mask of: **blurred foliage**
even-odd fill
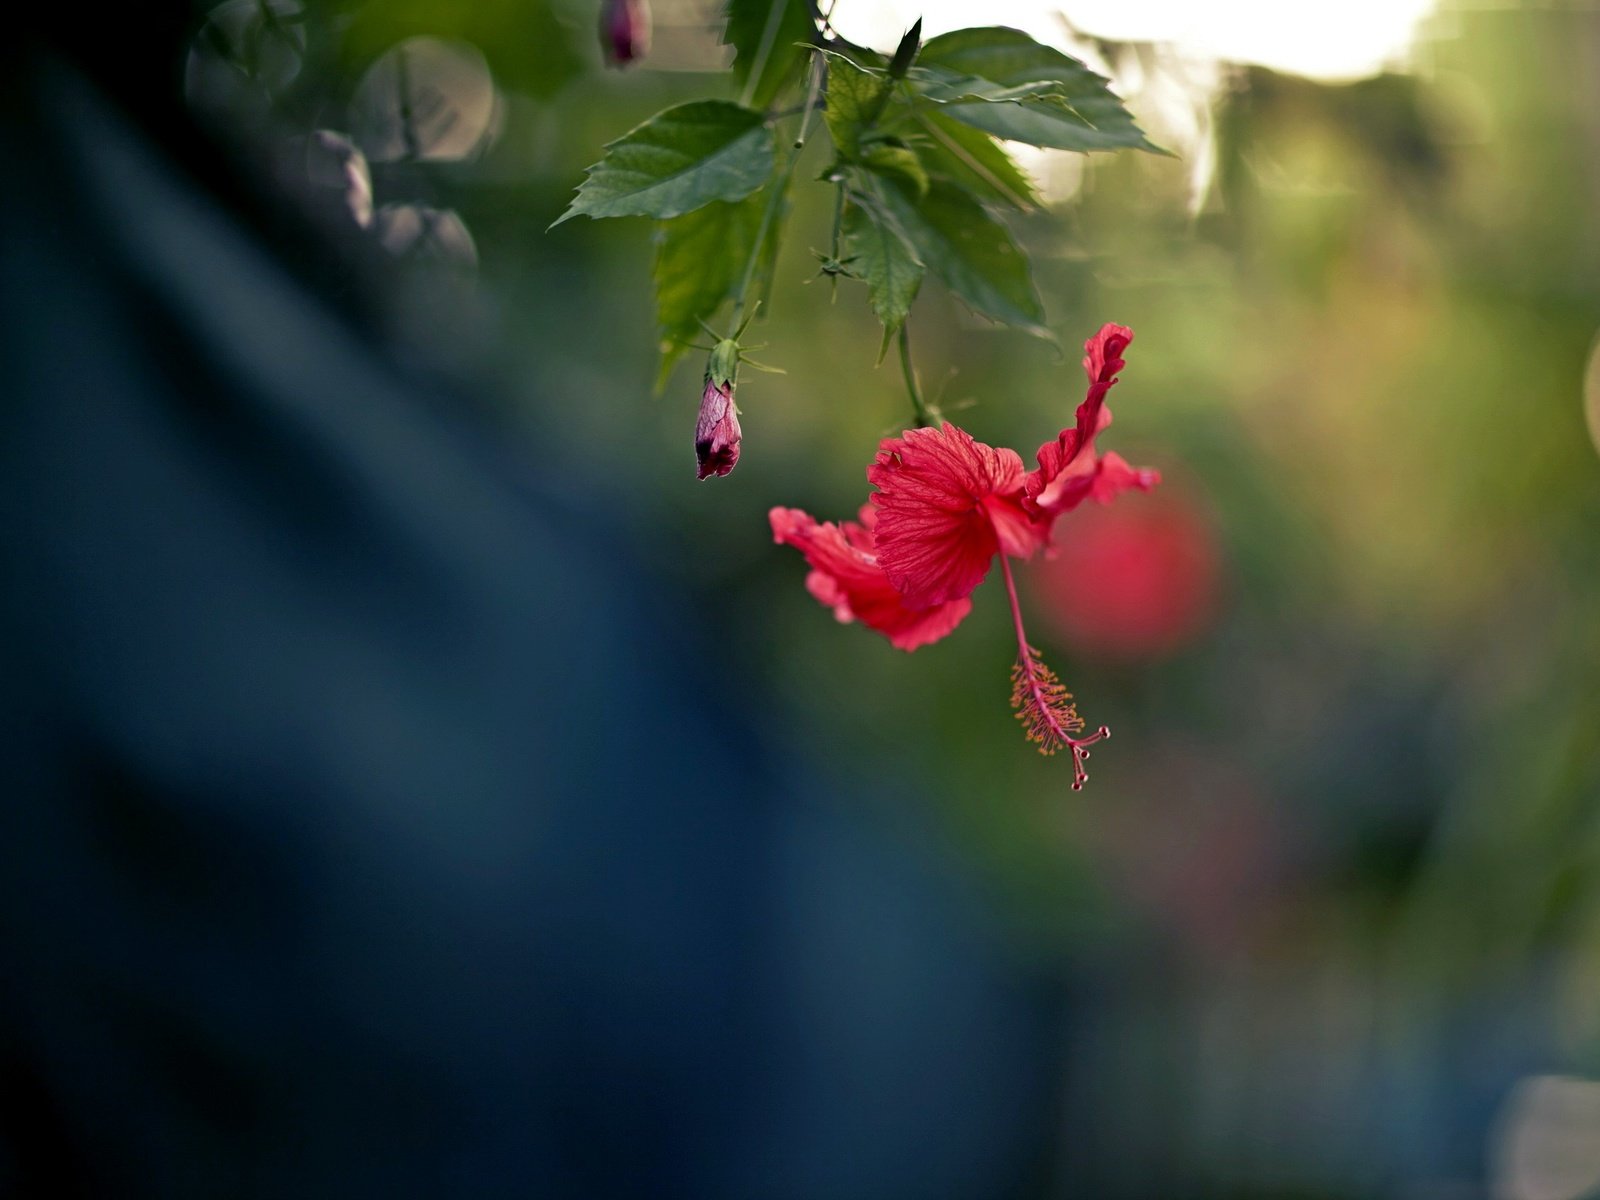
[[[874,785],[891,820],[932,812],[1014,916],[1019,950],[1075,988],[1059,1192],[1100,1196],[1470,1196],[1521,1195],[1501,1153],[1516,1081],[1537,1072],[1600,1076],[1600,473],[1584,417],[1584,366],[1600,320],[1600,15],[1576,5],[1460,10],[1438,19],[1415,72],[1332,86],[1241,67],[1198,103],[1215,141],[1188,140],[1155,103],[1165,60],[1151,47],[1105,47],[1113,63],[1139,63],[1145,87],[1122,90],[1145,127],[1186,155],[1096,158],[1072,196],[1014,221],[1054,331],[1071,348],[1107,319],[1138,331],[1115,395],[1117,449],[1166,473],[1168,497],[1218,562],[1217,600],[1183,641],[1138,660],[1094,655],[1092,627],[1066,621],[1053,657],[1089,721],[1113,726],[1086,793],[1070,795],[1061,765],[1024,754],[1005,703],[1011,638],[998,585],[980,590],[964,634],[907,656],[859,627],[841,628],[804,591],[800,563],[770,547],[764,513],[780,503],[839,518],[855,512],[876,441],[909,421],[898,379],[878,359],[864,292],[792,286],[813,275],[833,219],[829,201],[798,188],[763,325],[764,358],[806,368],[746,390],[741,469],[709,486],[694,482],[691,438],[699,381],[682,368],[661,400],[651,398],[656,326],[648,230],[629,223],[569,223],[546,235],[600,145],[671,103],[738,94],[709,4],[657,4],[655,55],[630,74],[601,74],[590,4],[406,2],[322,13],[338,52],[308,59],[278,108],[303,137],[400,38],[437,35],[478,45],[499,88],[497,126],[463,159],[373,167],[374,203],[422,203],[458,214],[478,246],[477,298],[431,287],[402,300],[401,328],[430,353],[496,388],[550,471],[593,482],[598,502],[632,513],[660,565],[690,586],[803,752]],[[929,391],[964,427],[991,444],[1034,446],[1067,422],[1084,386],[1073,353],[977,321],[929,281],[907,326]],[[1192,209],[1196,157],[1215,153],[1215,174]],[[1052,575],[1031,602],[1098,583]]]

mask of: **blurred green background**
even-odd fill
[[[787,375],[742,378],[744,457],[731,477],[697,484],[691,443],[701,363],[691,354],[657,398],[648,221],[575,221],[546,233],[602,144],[679,99],[731,95],[712,4],[657,4],[654,53],[628,73],[603,71],[589,0],[414,1],[303,12],[286,3],[219,9],[230,38],[197,42],[190,97],[250,136],[339,129],[368,150],[379,234],[413,259],[412,286],[392,299],[397,340],[498,396],[509,424],[554,471],[585,480],[598,505],[631,512],[662,564],[692,589],[723,630],[728,663],[766,688],[797,745],[884,795],[884,821],[931,820],[1009,916],[1018,954],[1064,981],[1074,999],[1059,1047],[1067,1097],[1050,1195],[1575,1198],[1600,1194],[1600,467],[1585,419],[1585,365],[1600,319],[1600,14],[1587,5],[1447,7],[1423,24],[1410,69],[1331,84],[1238,64],[1199,72],[1162,46],[1089,41],[1148,130],[1182,156],[1098,155],[1047,209],[1016,221],[1062,349],[984,324],[928,283],[910,327],[925,384],[975,437],[1032,456],[1082,398],[1078,345],[1106,320],[1137,330],[1103,445],[1166,475],[1162,491],[1065,518],[1060,561],[1022,568],[1030,634],[1112,742],[1096,750],[1087,791],[1071,794],[1069,765],[1033,754],[1006,708],[1014,645],[998,581],[981,588],[966,626],[911,656],[858,626],[841,627],[803,591],[803,563],[769,542],[767,508],[795,504],[827,520],[855,514],[876,440],[909,422],[894,364],[873,368],[879,339],[860,285],[811,281],[829,221],[827,189],[802,185],[758,342]],[[426,35],[475,45],[495,88],[482,135],[442,159],[416,143],[385,153],[372,63],[403,38]],[[407,235],[393,205],[453,212],[470,237]],[[276,38],[288,65],[207,76],[206,55],[269,51]],[[478,118],[446,113],[440,139]],[[826,165],[820,143],[799,179]]]

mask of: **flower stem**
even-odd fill
[[[800,111],[800,133],[795,134],[794,150],[802,149],[805,144],[805,136],[811,129],[811,119],[822,106],[818,102],[818,95],[822,90],[822,54],[811,54],[811,83],[806,87],[805,104]]]
[[[914,411],[916,427],[925,427],[943,425],[941,413],[926,404],[918,384],[910,352],[908,326],[902,322],[898,334],[899,353],[902,370],[910,400]]]
[[[797,151],[803,147],[813,114],[820,108],[818,100],[824,69],[821,55],[813,53],[809,71],[810,77],[806,100],[801,110],[801,125],[792,148]]]
[[[832,227],[830,255],[835,262],[839,260],[841,252],[842,223],[846,204],[846,185],[842,180],[836,184],[836,193]]]
[[[734,329],[741,327],[745,312],[748,294],[769,235],[776,241],[779,232],[773,226],[795,166],[804,149],[798,148],[791,152],[783,166],[775,172],[772,180],[768,185],[771,189],[754,244],[737,292],[731,322]]]
[[[843,269],[841,265],[842,243],[842,224],[847,203],[847,190],[845,182],[841,179],[834,184],[836,188],[829,255],[825,267],[825,273],[829,276],[830,303],[836,303],[839,276]],[[882,350],[878,359],[881,363]]]
[[[739,101],[741,106],[748,108],[754,98],[754,94],[770,56],[787,4],[796,0],[776,0],[770,6],[767,19]]]

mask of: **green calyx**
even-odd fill
[[[736,384],[738,368],[741,357],[741,347],[734,338],[724,338],[716,343],[711,351],[706,370],[707,380],[722,388],[731,388]]]
[[[720,338],[702,321],[702,325],[715,340],[711,348],[706,370],[706,379],[719,387],[731,389],[736,383],[739,365],[744,362],[757,370],[775,374],[786,373],[781,369],[761,364],[749,358],[739,340],[755,317],[755,308],[740,323],[732,336]]]

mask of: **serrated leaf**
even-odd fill
[[[955,75],[981,78],[1003,86],[1013,86],[1042,81],[1059,83],[1067,93],[1106,87],[1107,81],[1080,61],[1058,50],[1040,43],[1022,31],[1007,27],[980,27],[964,29],[941,35],[926,42],[919,57],[918,67],[943,69]]]
[[[884,203],[927,268],[974,311],[1045,339],[1054,337],[1043,324],[1044,311],[1033,285],[1027,260],[1006,229],[966,192],[951,183],[933,180],[926,196],[918,202],[894,184],[882,184],[873,191]]]
[[[815,33],[811,8],[806,0],[729,0],[723,42],[735,49],[733,73],[756,107],[765,109],[785,86],[800,79],[808,55],[804,43],[809,43]],[[753,87],[750,82],[753,73],[756,77]]]
[[[876,173],[888,177],[893,177],[910,186],[919,199],[928,191],[929,177],[916,152],[905,146],[888,142],[877,142],[862,148],[859,158],[861,164]]]
[[[1020,30],[992,27],[961,30],[932,39],[923,48],[916,73],[919,90],[930,100],[943,104],[941,111],[973,127],[999,137],[1046,147],[1083,151],[1128,148],[1167,153],[1148,141],[1106,80],[1073,57],[1038,42]]]
[[[930,174],[948,179],[975,194],[979,199],[997,201],[1022,209],[1035,207],[1039,202],[1033,182],[990,135],[950,118],[939,111],[924,106],[917,111],[917,119],[921,132],[917,148],[920,161]]]
[[[843,57],[860,68],[877,72],[881,74],[886,73],[890,60],[882,53],[854,43],[837,35],[836,30],[827,40],[827,45],[814,47],[816,51],[831,57]]]
[[[764,185],[774,169],[774,137],[760,114],[722,100],[690,102],[664,111],[607,146],[605,155],[591,169],[570,206],[554,225],[581,214],[596,218],[642,215],[666,219],[685,214],[713,201],[738,201]]]
[[[861,136],[880,113],[891,83],[882,76],[862,69],[841,55],[831,53],[826,55],[828,63],[825,120],[835,146],[842,157],[853,158],[859,154]]]
[[[949,104],[943,110],[955,119],[997,137],[1041,147],[1077,151],[1140,149],[1159,154],[1168,153],[1148,140],[1119,103],[1114,112],[1102,107],[1090,107],[1059,96],[1037,96],[1015,101],[985,101]]]
[[[939,69],[920,70],[915,81],[922,95],[927,99],[942,104],[978,101],[996,102],[1021,100],[1059,94],[1062,88],[1061,84],[1046,80],[1007,85],[973,76],[961,75]]]
[[[653,269],[661,344],[660,385],[700,330],[700,321],[709,320],[740,285],[760,234],[768,194],[764,189],[736,203],[715,201],[687,214],[662,222],[657,228],[656,251]],[[776,245],[769,235],[768,246]]]
[[[924,266],[906,235],[890,212],[869,198],[858,196],[846,213],[844,231],[853,252],[851,267],[854,274],[867,282],[870,306],[883,324],[886,339],[904,323],[924,275]]]

